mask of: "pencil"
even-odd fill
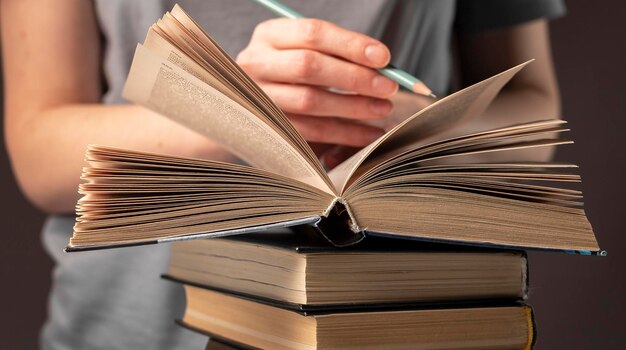
[[[406,72],[391,65],[384,67],[377,70],[384,75],[395,81],[400,85],[412,92],[419,94],[436,98],[436,97],[428,87],[422,81]],[[252,0],[264,6],[276,14],[286,18],[305,18],[303,15],[275,0]]]

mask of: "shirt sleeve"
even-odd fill
[[[492,30],[514,25],[541,18],[553,19],[565,15],[566,9],[563,0],[457,0],[456,5],[456,10],[455,27],[457,31],[466,32],[475,32]]]

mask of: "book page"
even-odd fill
[[[264,117],[256,113],[256,107],[248,100],[243,98],[224,82],[208,72],[207,68],[211,69],[211,67],[202,66],[192,59],[185,53],[181,51],[161,36],[163,35],[157,33],[158,27],[154,26],[149,29],[143,45],[143,46],[149,49],[152,53],[156,54],[186,71],[207,84],[221,92],[262,119]]]
[[[334,196],[297,180],[253,167],[201,159],[186,158],[97,146],[89,146],[85,157],[89,165],[84,168],[81,178],[87,182],[79,184],[79,193],[84,196],[78,201],[76,211],[77,217],[68,250],[92,249],[130,244],[134,245],[206,237],[219,236],[249,232],[275,226],[289,226],[314,222],[326,211]]]
[[[329,175],[335,187],[342,193],[357,170],[366,159],[384,155],[380,161],[387,159],[406,150],[408,146],[419,146],[419,142],[429,137],[480,116],[486,109],[504,85],[520,70],[531,61],[528,61],[480,82],[446,97],[425,108],[403,122],[332,170]],[[368,169],[359,169],[360,173]]]
[[[292,178],[332,194],[334,192],[317,173],[315,168],[298,152],[274,130],[242,106],[191,74],[153,53],[142,45],[138,45],[123,94],[125,98],[162,114],[219,143],[244,161],[261,169]]]
[[[287,117],[275,103],[264,92],[208,34],[179,6],[175,5],[171,13],[166,13],[161,20],[157,22],[156,26],[162,26],[161,30],[170,36],[166,39],[177,45],[183,45],[179,48],[216,76],[222,77],[229,86],[254,105],[253,114],[256,110],[257,116],[263,119],[274,127],[278,133],[303,155],[316,170],[319,177],[334,191],[334,187],[321,163],[309,145],[290,122]]]

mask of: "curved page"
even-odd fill
[[[272,128],[260,120],[249,111],[228,97],[189,73],[153,53],[142,45],[138,45],[123,94],[125,98],[162,114],[214,140],[246,162],[256,167],[298,180],[331,194],[334,193],[317,173],[314,167]]]
[[[343,193],[350,180],[355,177],[355,173],[365,160],[380,157],[382,161],[406,150],[409,146],[414,147],[419,145],[419,141],[444,131],[454,126],[480,116],[486,109],[504,85],[519,71],[532,61],[528,61],[448,96],[420,111],[397,126],[332,170],[329,175],[335,187]],[[359,169],[360,173],[368,169]]]

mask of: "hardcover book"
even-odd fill
[[[555,136],[567,130],[563,120],[545,120],[464,135],[445,135],[454,126],[480,116],[499,91],[526,63],[517,66],[444,98],[415,114],[329,172],[325,170],[310,147],[278,107],[245,73],[180,7],[176,6],[149,29],[145,42],[137,48],[124,92],[126,98],[171,118],[219,142],[248,165],[184,158],[97,146],[89,147],[80,191],[83,195],[77,205],[77,221],[67,251],[152,243],[230,235],[278,227],[308,224],[315,227],[335,245],[342,246],[353,244],[370,235],[481,245],[575,251],[585,254],[599,253],[599,248],[583,209],[580,191],[564,188],[559,184],[580,181],[571,164],[529,162],[516,157],[515,150],[571,143]],[[491,163],[471,162],[471,155],[497,153],[510,156],[510,161]]]
[[[535,331],[532,308],[522,305],[511,305],[491,306],[469,305],[463,307],[413,308],[378,310],[335,310],[331,312],[299,312],[257,301],[197,287],[185,285],[187,305],[183,318],[179,323],[188,328],[221,340],[238,348],[283,349],[413,349],[531,349],[534,343]]]
[[[350,247],[336,248],[315,233],[282,230],[282,232],[262,233],[180,242],[174,244],[166,277],[182,283],[206,287],[244,296],[252,296],[296,310],[318,310],[344,308],[378,308],[396,304],[430,305],[444,302],[453,303],[490,300],[514,302],[526,298],[528,281],[526,256],[524,252],[507,251],[407,241],[396,239],[371,238]]]

